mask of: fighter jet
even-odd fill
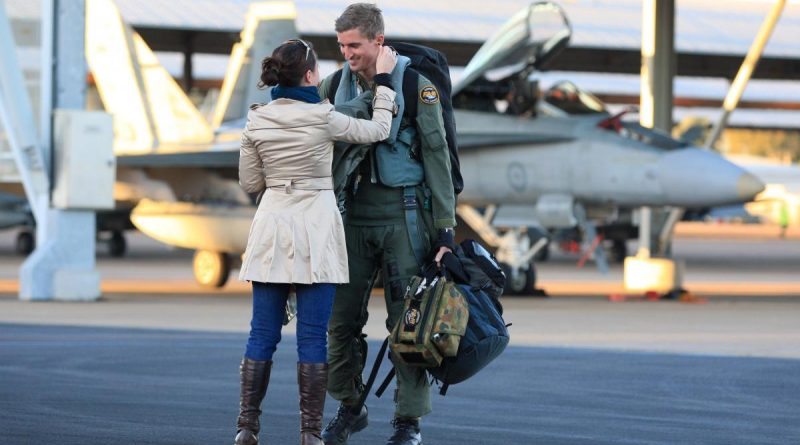
[[[691,208],[748,202],[765,187],[756,177],[715,153],[674,139],[668,135],[622,119],[622,114],[612,116],[600,100],[569,82],[562,82],[541,95],[535,81],[535,72],[543,67],[569,43],[571,28],[562,9],[553,3],[535,3],[519,12],[482,46],[465,69],[461,80],[453,89],[462,171],[466,185],[459,199],[458,215],[493,248],[510,276],[510,292],[529,292],[536,282],[532,259],[543,243],[532,246],[530,226],[538,226],[551,236],[560,230],[577,228],[585,249],[596,248],[601,236],[610,242],[617,256],[625,257],[625,240],[637,236],[631,215],[640,206]],[[602,268],[605,261],[603,249],[594,249],[594,256]]]
[[[701,207],[750,201],[764,186],[750,174],[716,154],[685,144],[661,133],[610,115],[599,100],[566,81],[540,96],[532,75],[569,43],[571,29],[562,9],[551,3],[535,3],[522,10],[485,43],[466,68],[453,90],[464,190],[459,197],[458,215],[463,223],[460,232],[472,232],[493,249],[510,278],[508,292],[529,293],[535,285],[534,255],[544,244],[532,238],[531,226],[549,232],[577,228],[588,250],[601,234],[618,246],[637,233],[630,216],[638,206]],[[142,200],[132,212],[132,221],[141,231],[165,243],[196,250],[195,275],[199,283],[222,287],[233,264],[243,250],[254,209],[230,188],[235,172],[238,137],[227,137],[233,144],[203,153],[129,157],[120,159],[121,166],[146,166],[150,176],[167,183],[191,166],[213,169],[213,185],[208,182],[209,169],[204,180],[193,184],[196,190],[216,190],[226,181],[229,196],[186,202]],[[234,50],[229,73],[239,74],[224,79],[222,107],[216,111],[217,123],[235,134],[240,128],[252,88],[245,80],[255,67],[248,60],[269,50],[255,34],[269,29],[263,22],[242,33],[243,46]],[[284,32],[294,31],[285,16],[280,23]],[[602,250],[595,250],[595,258],[602,262]]]

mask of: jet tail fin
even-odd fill
[[[288,39],[297,38],[298,34],[295,26],[296,10],[293,2],[285,1],[256,2],[250,5],[245,26],[241,34],[241,40],[234,45],[211,125],[216,129],[225,122],[245,118],[250,104],[270,102],[268,92],[257,88],[261,71],[261,59],[270,55],[275,48]]]
[[[116,154],[136,154],[193,150],[192,146],[207,144],[213,141],[214,135],[210,126],[170,74],[161,65],[143,39],[124,22],[112,0],[86,0],[86,57],[106,111],[113,115],[115,138],[114,149]]]

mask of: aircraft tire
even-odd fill
[[[108,242],[108,247],[110,256],[114,258],[119,258],[124,256],[127,250],[127,245],[126,240],[123,233],[119,231],[113,231],[110,238]]]
[[[614,239],[608,249],[608,254],[607,256],[610,262],[617,264],[622,264],[628,255],[627,245],[625,240]]]
[[[26,256],[30,254],[35,248],[35,238],[33,233],[29,231],[21,231],[17,235],[15,243],[15,251],[20,255]]]
[[[208,288],[221,288],[226,284],[231,270],[231,262],[230,258],[226,253],[203,250],[199,250],[195,252],[193,263],[193,271],[196,282],[202,286]]]
[[[500,265],[506,276],[506,285],[504,290],[504,294],[509,295],[527,295],[533,293],[536,282],[536,274],[534,265],[532,262],[528,269],[519,274],[516,279],[512,279],[511,268],[508,264],[502,263]]]

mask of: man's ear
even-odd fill
[[[384,34],[379,34],[375,37],[374,41],[380,45],[383,45],[384,41]]]

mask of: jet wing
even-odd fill
[[[117,165],[124,167],[171,168],[181,167],[186,168],[238,168],[239,150],[220,150],[218,151],[206,151],[171,153],[160,153],[137,155],[125,155],[117,157]],[[575,138],[565,136],[544,134],[516,134],[466,133],[457,136],[459,150],[466,150],[484,148],[490,149],[494,146],[525,145],[531,145],[548,144],[573,141]]]
[[[529,145],[549,144],[572,141],[576,138],[561,135],[541,134],[524,134],[468,133],[466,134],[458,134],[457,138],[459,150],[466,150],[484,148],[490,149],[494,146]]]
[[[126,155],[117,157],[117,165],[124,167],[168,168],[180,167],[187,168],[238,168],[239,150],[226,150],[224,151],[204,151],[161,154]]]

